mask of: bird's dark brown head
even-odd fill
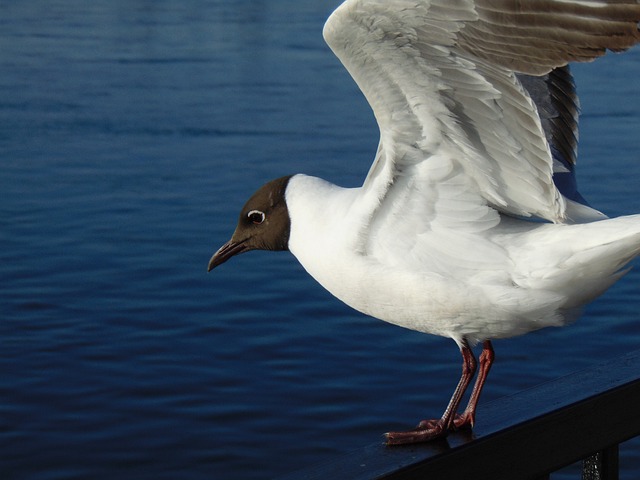
[[[267,183],[254,193],[241,210],[237,226],[230,240],[226,243],[211,257],[208,267],[208,272],[238,254],[253,250],[288,250],[288,244],[290,229],[290,218],[285,199],[285,190],[291,176],[285,176]]]

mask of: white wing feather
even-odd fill
[[[377,156],[364,183],[360,209],[363,213],[366,244],[360,248],[373,255],[384,252],[386,258],[411,259],[410,251],[422,254],[435,244],[433,264],[449,244],[462,264],[465,260],[455,248],[455,235],[472,234],[496,226],[502,213],[524,217],[536,217],[556,223],[566,222],[566,202],[553,183],[553,161],[535,104],[514,73],[543,74],[572,60],[591,60],[609,49],[623,50],[638,40],[637,24],[628,18],[640,15],[640,8],[636,3],[607,5],[602,2],[542,0],[526,6],[530,11],[517,10],[519,2],[500,0],[475,1],[459,0],[347,0],[331,15],[324,28],[325,39],[358,84],[371,105],[380,128],[380,143]],[[467,255],[483,262],[507,261],[505,255],[488,244]]]

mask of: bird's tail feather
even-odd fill
[[[600,295],[629,270],[628,264],[640,253],[640,214],[598,221],[586,224],[567,225],[548,233],[541,229],[540,236],[532,245],[540,246],[540,250],[534,246],[526,255],[530,258],[527,264],[528,270],[523,277],[527,287],[559,293],[567,298],[563,307],[572,308],[588,302]],[[553,248],[544,243],[553,241]]]

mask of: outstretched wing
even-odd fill
[[[436,229],[475,233],[499,222],[499,212],[524,217],[536,217],[554,222],[567,222],[567,200],[553,183],[554,163],[556,173],[571,172],[576,156],[577,112],[573,88],[562,87],[562,81],[572,82],[567,70],[554,70],[572,61],[590,61],[608,50],[623,51],[639,41],[640,6],[632,0],[605,1],[543,0],[526,1],[496,0],[346,0],[330,17],[324,28],[325,39],[358,84],[373,109],[380,128],[380,143],[377,155],[363,186],[361,209],[368,216],[366,241],[376,243],[377,233],[395,232],[394,238],[411,238],[405,248],[411,249],[421,235]],[[562,100],[544,104],[544,93],[553,95],[565,88]],[[569,112],[561,112],[563,105],[569,107]]]

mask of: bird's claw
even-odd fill
[[[424,420],[413,430],[402,432],[390,432],[386,434],[386,441],[387,445],[395,445],[419,443],[431,441],[446,437],[448,432],[441,420]]]
[[[403,432],[390,432],[385,434],[387,445],[395,445],[417,443],[426,442],[446,437],[449,431],[454,431],[473,428],[474,416],[466,412],[460,415],[456,415],[450,428],[445,428],[444,423],[442,419],[435,419],[423,420],[417,425],[415,429]]]

